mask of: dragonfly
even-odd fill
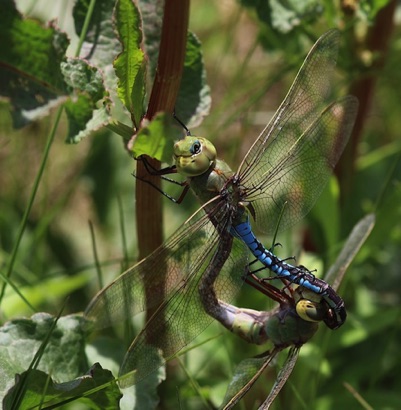
[[[203,331],[214,319],[225,313],[217,301],[222,300],[228,303],[234,299],[248,273],[249,255],[248,246],[242,236],[235,234],[250,212],[262,227],[270,228],[277,218],[277,209],[283,214],[281,221],[287,225],[294,222],[309,208],[322,188],[322,180],[328,178],[347,140],[354,121],[357,105],[355,97],[346,97],[319,111],[314,108],[315,103],[321,106],[325,89],[330,90],[330,82],[325,81],[333,67],[338,47],[338,31],[331,31],[319,39],[309,54],[284,102],[268,127],[262,133],[245,158],[237,173],[231,172],[222,160],[206,159],[214,167],[191,179],[191,187],[200,198],[203,205],[183,225],[149,256],[126,271],[94,297],[83,315],[97,328],[107,327],[119,321],[128,320],[138,313],[150,310],[154,312],[128,349],[119,372],[121,386],[129,386],[144,378],[161,365],[157,356],[161,350],[164,361],[173,356]],[[329,328],[336,328],[344,322],[345,312],[343,301],[328,284],[315,277],[304,267],[293,267],[277,258],[273,260],[284,278],[296,281],[301,285],[314,284],[313,290],[324,299],[328,312],[324,319]],[[205,161],[204,154],[189,159],[183,154],[177,164],[186,165],[185,169]],[[181,155],[184,147],[180,145],[178,141],[176,148]],[[195,143],[192,154],[202,147]],[[308,127],[303,118],[309,118]]]
[[[251,217],[261,231],[272,233],[280,219],[280,230],[285,229],[301,219],[311,208],[326,184],[351,134],[358,109],[358,99],[349,95],[333,101],[331,95],[332,76],[337,58],[340,35],[337,30],[331,30],[319,38],[308,54],[286,97],[269,123],[256,140],[235,172],[222,160],[217,158],[216,147],[206,138],[188,135],[174,144],[174,165],[160,170],[151,169],[145,159],[141,157],[150,174],[158,174],[170,181],[165,175],[172,173],[178,173],[187,178],[181,184],[184,188],[179,198],[175,199],[156,187],[163,194],[178,203],[182,201],[189,189],[191,189],[213,222],[215,214],[225,208],[226,221],[232,235],[243,240],[255,258],[280,277],[304,287],[322,296],[334,312],[335,317],[327,325],[337,328],[343,324],[346,318],[346,311],[342,299],[327,283],[317,278],[308,269],[288,263],[289,258],[282,260],[260,242],[253,232],[250,221]]]
[[[266,369],[280,352],[289,347],[288,355],[267,398],[261,406],[260,410],[269,408],[288,379],[296,363],[301,346],[309,341],[318,329],[319,322],[324,321],[328,311],[322,297],[302,287],[293,288],[289,284],[281,290],[253,275],[248,275],[246,282],[273,300],[279,303],[279,306],[269,311],[258,311],[250,309],[239,308],[222,301],[218,301],[224,313],[217,320],[229,330],[248,342],[255,344],[264,344],[269,342],[274,346],[263,354],[253,358],[244,360],[237,368],[233,380],[229,386],[221,408],[225,410],[231,409],[249,390],[258,378]],[[365,217],[354,227],[337,259],[326,276],[328,281],[333,283],[333,288],[337,290],[344,276],[345,272],[373,228],[375,219],[373,213]]]

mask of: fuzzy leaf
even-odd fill
[[[100,68],[105,73],[106,83],[109,87],[109,81],[112,77],[116,80],[112,65],[112,61],[121,50],[121,44],[115,34],[113,23],[113,13],[116,1],[114,0],[98,0],[88,27],[84,41],[81,49],[80,56]],[[73,13],[76,33],[80,36],[88,10],[90,0],[78,0],[74,7]]]
[[[65,94],[66,89],[59,64],[63,61],[68,44],[68,40],[65,34],[59,31],[52,22],[48,27],[43,27],[36,21],[22,18],[11,0],[3,0],[2,5],[2,11],[0,15],[0,44],[4,45],[0,49],[0,84],[1,96],[8,98],[12,106],[12,115],[14,127],[19,128],[28,124],[31,120],[47,113],[50,106],[57,103],[57,99]]]
[[[37,313],[29,319],[16,319],[6,323],[0,329],[0,387],[0,397],[3,397],[6,392],[14,383],[15,374],[21,373],[27,369],[39,348],[51,329],[55,317],[45,313]],[[86,363],[84,348],[85,335],[83,319],[78,315],[71,315],[60,318],[52,334],[37,368],[52,375],[53,378],[59,382],[70,380],[85,371]]]
[[[110,107],[111,117],[115,118],[119,118],[124,111],[122,102],[117,95],[117,77],[113,65],[113,61],[121,51],[122,46],[115,33],[113,16],[116,0],[98,0],[87,30],[85,39],[81,47],[80,57],[88,61],[102,71],[104,78],[105,86],[113,104]],[[88,10],[90,0],[78,0],[74,7],[73,13],[76,33],[80,36]]]
[[[176,103],[175,111],[180,120],[190,128],[198,126],[209,112],[211,104],[210,89],[206,82],[206,73],[203,60],[201,45],[197,37],[193,33],[189,32],[187,38],[186,53],[182,78],[178,97]],[[144,46],[148,60],[148,71],[147,75],[148,87],[152,86],[157,65],[163,16],[163,11],[162,2],[156,2],[149,0],[139,0],[139,6],[143,22]]]
[[[320,1],[312,0],[301,0],[303,1],[295,0],[286,1],[278,0],[272,0],[270,3],[271,11],[272,27],[281,33],[287,33],[291,31],[295,28],[307,22],[309,23],[321,15],[323,11],[323,8]]]
[[[99,70],[81,59],[67,59],[65,54],[68,44],[68,40],[65,34],[59,31],[52,22],[46,27],[33,20],[23,18],[16,9],[14,3],[10,0],[4,0],[3,11],[0,15],[0,44],[9,44],[9,47],[2,47],[0,51],[0,84],[1,96],[8,98],[11,104],[14,127],[21,127],[41,116],[48,114],[50,108],[55,105],[66,101],[67,115],[70,121],[68,141],[73,142],[79,141],[82,137],[106,124],[109,119],[109,99],[103,84],[103,79]]]
[[[119,401],[122,396],[111,372],[103,369],[99,364],[94,364],[87,374],[76,379],[62,383],[57,383],[52,380],[49,375],[42,371],[36,370],[32,370],[16,377],[16,384],[7,394],[4,400],[4,408],[9,409],[13,408],[16,398],[22,388],[23,394],[18,404],[20,409],[34,408],[42,402],[47,407],[54,406],[58,407],[64,403],[70,402],[85,396],[85,404],[92,409],[108,409],[113,410],[119,408]],[[87,391],[106,384],[106,386],[90,395],[86,395]]]
[[[105,97],[105,90],[103,84],[103,79],[99,70],[95,67],[91,66],[85,61],[81,59],[69,59],[65,62],[61,63],[61,69],[66,83],[72,95],[75,95],[66,102],[65,107],[69,121],[70,126],[67,141],[75,143],[78,142],[92,131],[96,130],[107,124],[109,120],[109,101],[104,99],[102,104],[98,107],[96,103]]]
[[[184,69],[179,92],[176,104],[176,113],[180,119],[190,128],[199,125],[205,116],[209,113],[211,102],[210,89],[206,82],[206,74],[203,62],[201,46],[200,42],[193,33],[189,33],[187,38],[186,53],[184,65]]]
[[[144,47],[148,61],[148,73],[147,77],[149,90],[152,87],[155,75],[158,59],[163,18],[164,7],[164,3],[160,1],[148,0],[139,0],[138,3],[142,19],[144,42]]]

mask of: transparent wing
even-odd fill
[[[220,408],[226,410],[231,409],[249,390],[266,368],[274,359],[281,349],[279,348],[276,348],[262,356],[243,360],[236,368],[234,372],[234,376],[227,390],[223,403]]]
[[[121,376],[136,370],[137,375],[124,378],[122,385],[127,386],[137,382],[160,366],[160,361],[155,353],[161,352],[165,360],[176,353],[198,335],[213,319],[205,313],[199,296],[198,287],[200,279],[204,275],[217,251],[220,236],[211,221],[224,230],[227,216],[224,206],[216,206],[211,214],[206,215],[201,211],[195,214],[160,247],[148,257],[127,271],[95,296],[84,315],[99,327],[105,327],[119,320],[125,319],[150,307],[155,308],[155,312],[130,347],[120,371]],[[217,295],[225,300],[231,300],[241,285],[247,261],[247,250],[242,241],[234,239],[232,249],[215,285]]]
[[[284,210],[280,225],[280,229],[290,226],[304,216],[311,208],[324,187],[348,140],[356,117],[358,104],[357,99],[351,96],[332,102],[330,96],[332,76],[338,52],[339,34],[338,30],[333,30],[320,37],[307,56],[289,92],[274,116],[255,142],[243,160],[238,172],[242,186],[245,187],[247,201],[251,202],[256,214],[256,221],[259,227],[268,232],[274,229],[279,214]]]
[[[275,382],[267,398],[264,403],[260,406],[259,410],[265,410],[269,409],[274,400],[284,385],[291,374],[298,358],[300,348],[293,346],[289,351],[287,358],[282,368],[279,373]]]
[[[113,323],[128,319],[134,315],[147,309],[157,307],[164,299],[189,281],[203,261],[207,259],[213,246],[217,239],[216,233],[208,218],[202,212],[198,212],[181,227],[161,246],[149,256],[126,271],[110,284],[101,290],[91,301],[84,314],[98,328],[110,327]],[[206,246],[207,240],[212,244],[211,249]]]
[[[122,385],[126,386],[135,383],[143,378],[155,369],[152,362],[148,360],[157,348],[162,354],[165,360],[169,359],[190,342],[210,324],[213,319],[206,313],[199,296],[198,288],[201,278],[211,264],[211,258],[205,258],[189,282],[181,287],[158,309],[156,313],[148,322],[140,334],[135,338],[126,355],[120,371],[120,376],[125,375]],[[247,261],[247,252],[241,240],[235,239],[229,256],[217,279],[215,290],[219,297],[231,300],[242,283],[242,279]],[[216,255],[217,248],[214,242],[210,253]],[[136,370],[136,374],[128,374],[134,369]]]

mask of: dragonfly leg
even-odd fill
[[[317,272],[317,269],[310,270],[306,267],[303,265],[298,265],[297,268],[298,268],[306,274],[311,275],[315,280],[315,275],[312,274]]]
[[[189,189],[189,184],[186,180],[181,182],[167,177],[165,175],[177,173],[176,166],[167,167],[159,170],[153,167],[149,162],[144,156],[137,157],[137,160],[142,162],[148,174],[154,176],[159,176],[162,180],[184,187],[179,197],[175,198],[168,194],[162,190],[157,186],[147,179],[142,177],[137,176],[135,173],[132,174],[135,178],[143,182],[148,184],[174,203],[179,204],[183,201]]]
[[[263,279],[259,278],[255,275],[253,273],[249,273],[249,274],[244,280],[247,284],[251,286],[267,296],[271,299],[283,305],[285,304],[290,305],[290,298],[284,291],[277,288],[268,283]]]
[[[146,157],[142,155],[135,159],[142,162],[147,172],[151,175],[155,176],[159,176],[177,173],[177,170],[175,165],[168,167],[163,168],[161,169],[157,169],[152,165],[150,163]]]
[[[148,180],[137,176],[138,175],[132,174],[135,178],[143,182],[148,184],[168,199],[174,203],[179,204],[182,202],[186,195],[189,189],[189,184],[185,181],[181,183],[180,183],[176,181],[173,181],[179,185],[183,186],[183,190],[178,198],[175,198],[170,195]],[[172,183],[173,180],[168,181]],[[166,179],[164,178],[162,177],[162,179]]]
[[[256,258],[248,264],[248,268],[252,265],[259,261],[260,260]],[[252,272],[250,270],[247,271]],[[261,269],[256,270],[258,271]]]
[[[274,243],[269,249],[270,252],[274,252],[274,249],[277,247],[282,247],[282,244],[278,242],[276,243]]]

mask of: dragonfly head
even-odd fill
[[[192,177],[201,175],[207,171],[216,162],[217,154],[215,147],[211,142],[204,138],[192,136],[188,136],[174,144],[174,155],[175,163],[178,173],[179,173],[185,176]]]

